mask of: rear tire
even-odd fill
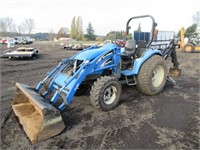
[[[183,50],[184,53],[192,53],[193,52],[195,48],[193,44],[189,43],[188,43],[184,45]]]
[[[158,55],[154,55],[146,61],[142,66],[139,72],[139,73],[136,78],[136,83],[138,90],[142,92],[143,94],[150,95],[155,95],[161,92],[163,89],[165,85],[167,77],[167,66],[164,59],[160,56]]]
[[[118,81],[117,78],[108,76],[104,76],[102,77],[97,79],[97,80],[93,85],[90,92],[90,98],[92,105],[99,109],[103,110],[104,111],[109,111],[113,109],[117,106],[119,102],[122,89],[121,90],[121,85]]]

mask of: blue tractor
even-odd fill
[[[82,95],[86,90],[90,89],[90,101],[93,106],[104,111],[108,111],[113,109],[118,105],[122,91],[121,84],[136,85],[139,91],[147,95],[154,95],[160,93],[163,89],[167,80],[172,81],[175,85],[175,82],[172,78],[168,77],[168,70],[165,59],[170,56],[175,52],[173,45],[173,41],[171,41],[165,50],[157,50],[151,48],[151,44],[155,35],[155,28],[156,24],[153,17],[149,15],[144,16],[139,16],[130,18],[127,23],[126,28],[126,32],[128,35],[130,27],[129,24],[133,19],[149,17],[152,21],[152,27],[150,37],[148,42],[145,46],[145,48],[140,48],[134,39],[130,40],[127,40],[125,46],[122,47],[116,43],[111,44],[107,44],[102,47],[94,46],[84,49],[70,58],[63,59],[35,88],[20,83],[16,83],[17,90],[16,95],[12,102],[12,107],[15,113],[32,143],[35,143],[53,136],[61,132],[65,127],[60,112],[64,110],[68,104],[69,106],[73,99],[74,95]],[[178,63],[176,59],[174,59],[176,63],[175,67],[178,67]]]

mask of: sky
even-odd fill
[[[29,18],[34,19],[36,25],[33,33],[42,32],[49,32],[53,30],[56,34],[61,27],[65,27],[70,29],[71,24],[73,16],[81,16],[83,23],[83,28],[85,33],[89,22],[91,23],[96,35],[106,35],[110,31],[118,31],[125,30],[127,20],[133,16],[146,15],[152,15],[155,19],[158,24],[157,29],[161,31],[173,31],[177,32],[182,27],[186,28],[192,25],[193,21],[192,16],[196,14],[197,11],[200,11],[200,0],[0,0],[0,18],[5,17],[9,17],[14,20],[16,25],[20,25],[24,20],[25,18]]]

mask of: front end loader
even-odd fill
[[[94,46],[85,49],[79,52],[70,58],[64,59],[41,81],[40,81],[36,87],[32,87],[20,83],[16,83],[17,91],[12,103],[12,107],[15,113],[32,143],[36,143],[56,135],[60,133],[66,127],[62,119],[61,113],[67,106],[71,104],[74,95],[78,95],[90,89],[90,100],[92,105],[99,109],[106,111],[112,110],[118,105],[122,91],[121,84],[136,85],[139,91],[147,95],[154,95],[160,93],[163,89],[167,80],[171,81],[175,85],[175,81],[168,77],[167,66],[165,63],[168,56],[172,56],[173,49],[170,44],[166,49],[162,50],[151,48],[151,43],[153,40],[153,34],[155,30],[155,22],[153,17],[148,15],[140,16],[130,18],[127,23],[127,34],[130,28],[129,23],[132,19],[143,18],[150,18],[152,21],[152,29],[148,43],[145,48],[140,49],[136,44],[134,39],[126,41],[125,47],[121,47],[121,45],[113,44],[106,44],[102,47]]]
[[[48,138],[58,134],[63,130],[65,126],[62,120],[61,116],[60,111],[64,110],[66,106],[70,104],[77,90],[82,86],[79,85],[84,85],[83,81],[86,82],[89,80],[91,81],[103,74],[112,73],[119,77],[120,73],[119,70],[120,54],[119,56],[120,50],[115,44],[108,44],[101,48],[91,47],[82,51],[76,55],[69,59],[65,59],[61,61],[55,69],[50,72],[44,80],[40,81],[36,88],[31,87],[20,83],[16,83],[17,90],[14,98],[12,102],[12,107],[15,113],[32,143],[37,143],[37,142]]]

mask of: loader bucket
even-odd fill
[[[31,142],[34,144],[38,142],[59,134],[65,127],[61,116],[59,110],[58,110],[50,104],[41,96],[35,90],[35,89],[23,84],[17,83],[16,84],[17,89],[16,94],[12,102],[12,107],[14,111],[14,112],[18,118],[20,123],[28,136]]]

